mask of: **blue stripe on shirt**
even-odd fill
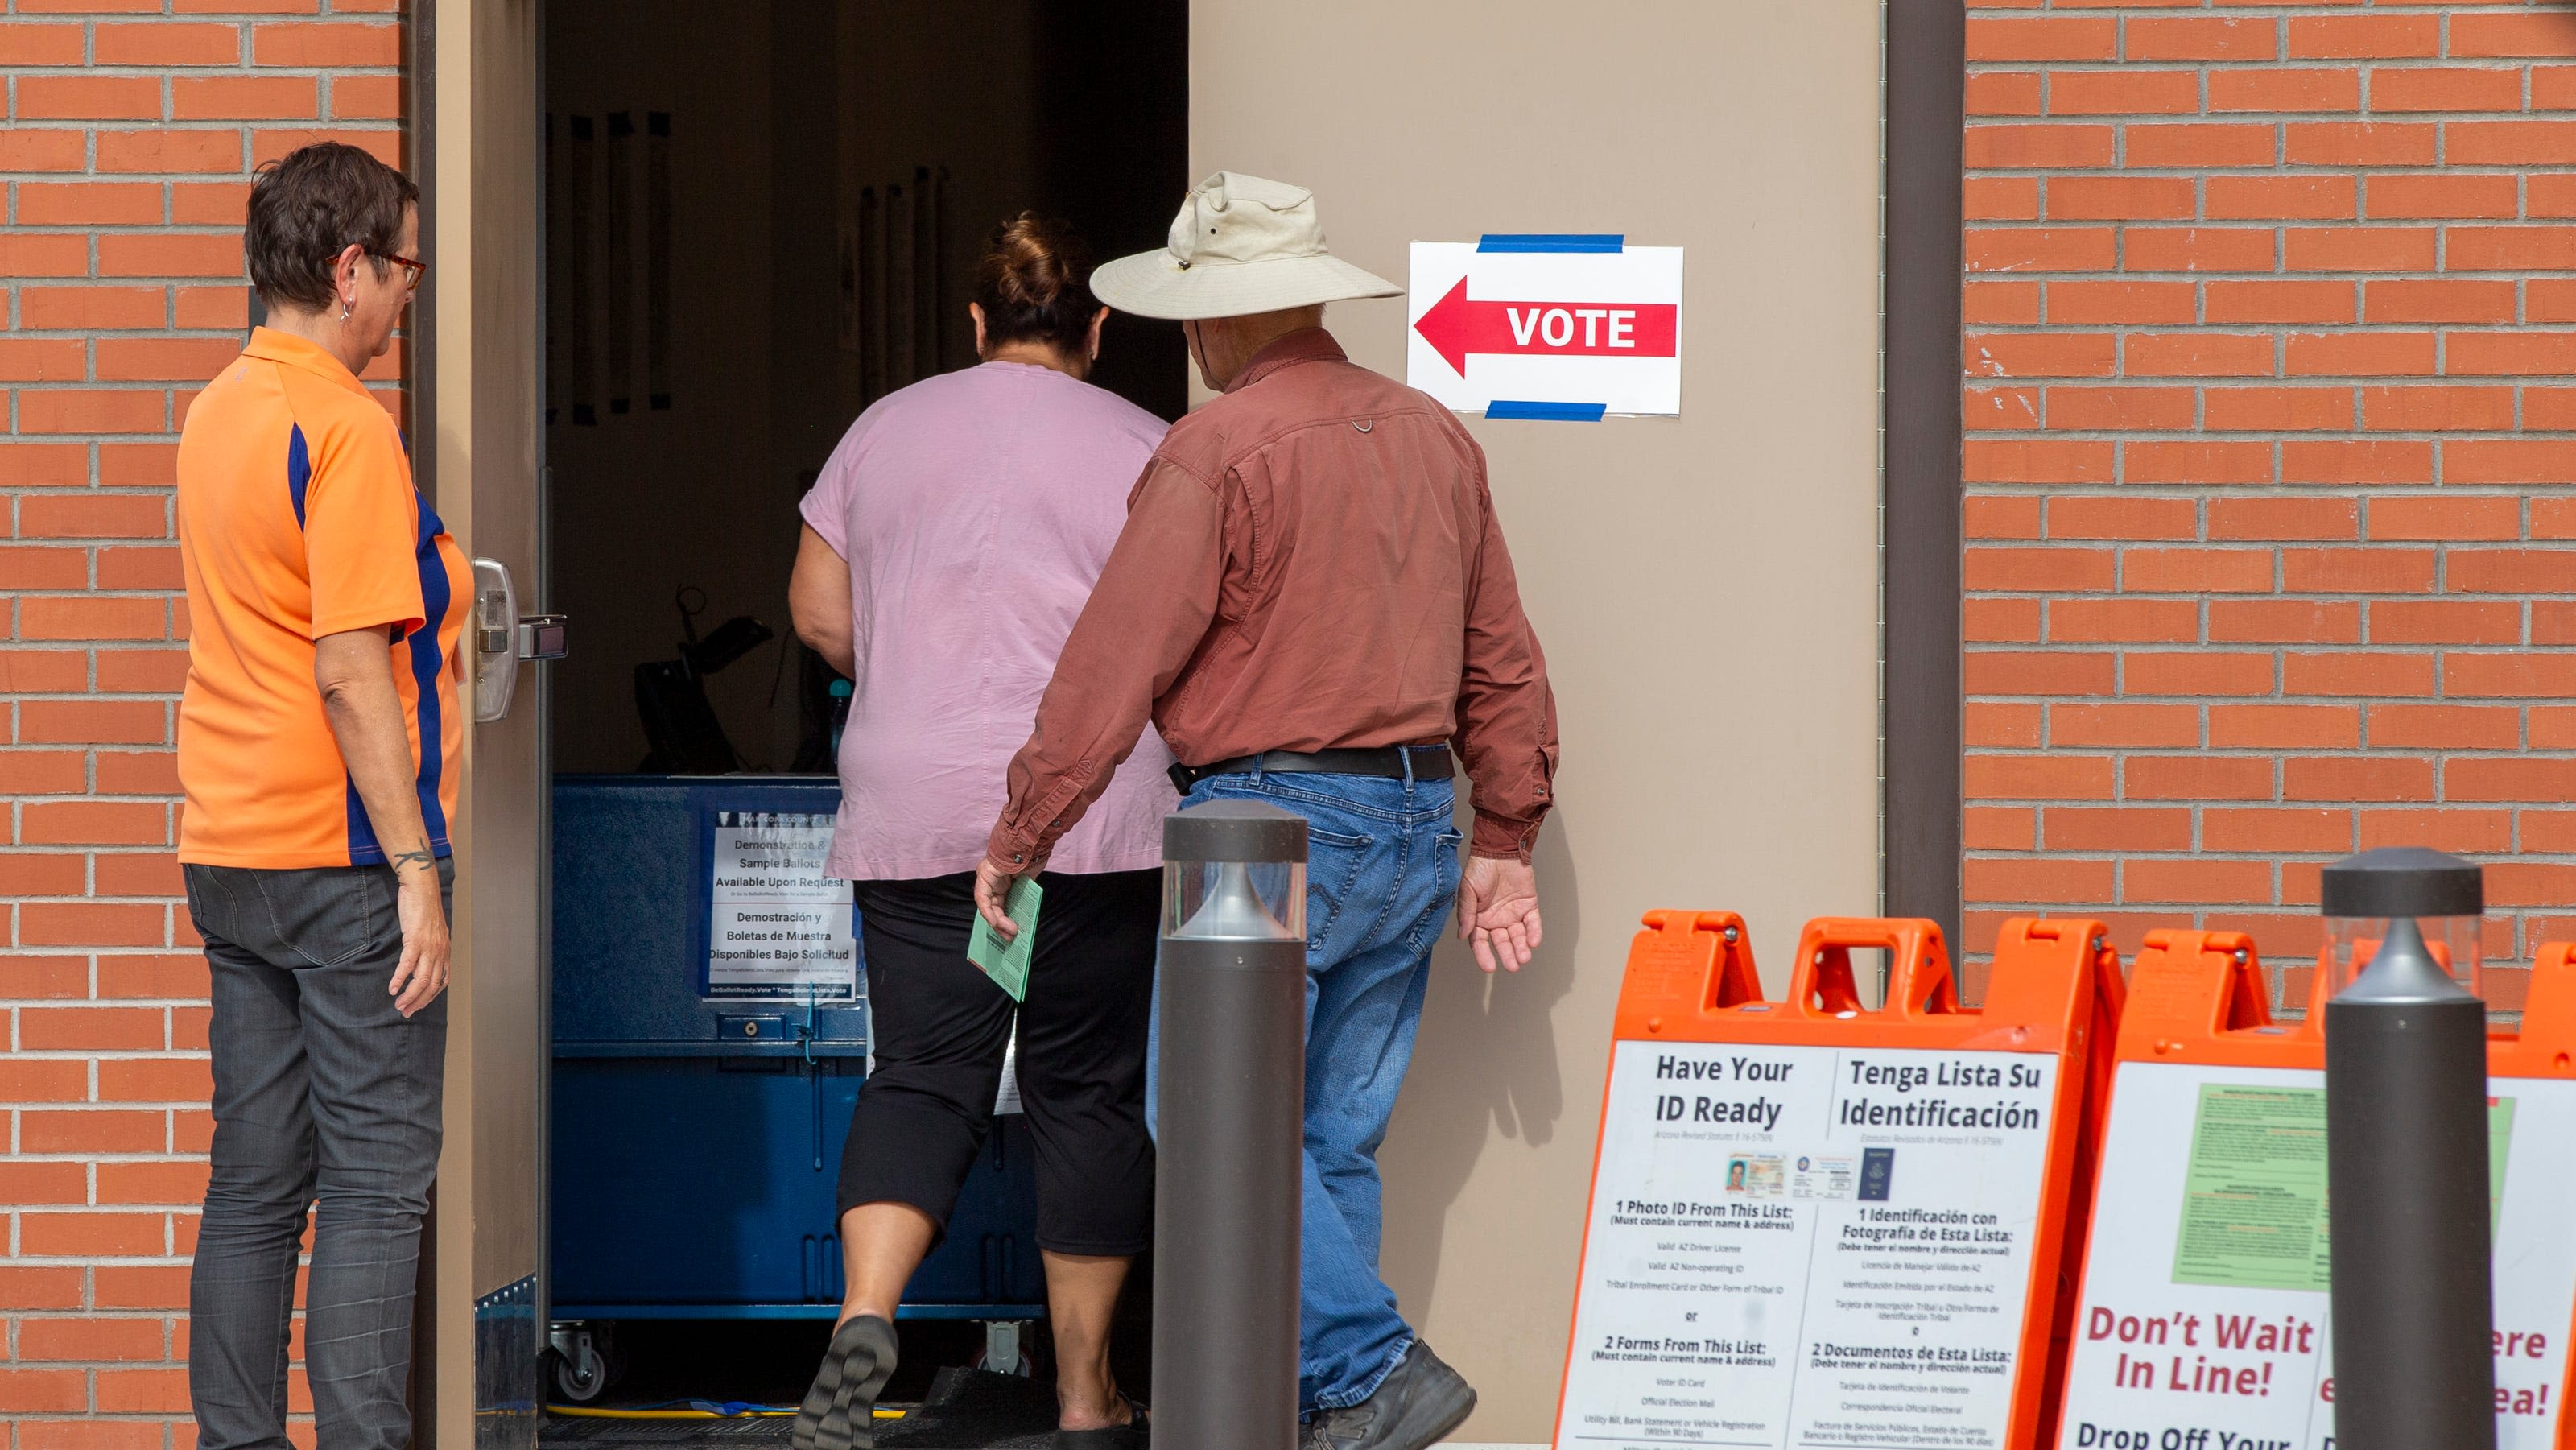
[[[287,485],[293,511],[299,530],[305,526],[306,514],[305,502],[311,474],[311,468],[307,442],[298,425],[290,424],[287,457]]]
[[[443,522],[423,497],[419,502],[417,564],[422,593],[424,625],[411,633],[408,643],[416,688],[415,710],[420,750],[420,764],[416,786],[425,829],[434,854],[447,856],[451,848],[439,793],[444,770],[442,725],[444,704],[439,688],[444,662],[439,645],[440,627],[451,601],[449,576],[435,541],[445,532]]]

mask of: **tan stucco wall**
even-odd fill
[[[1469,240],[1486,231],[1607,231],[1686,248],[1684,417],[1590,425],[1475,421],[1530,611],[1548,653],[1563,725],[1559,804],[1537,855],[1548,935],[1540,958],[1516,978],[1487,983],[1454,943],[1442,950],[1412,1075],[1387,1148],[1386,1269],[1409,1317],[1481,1390],[1466,1439],[1540,1441],[1551,1432],[1613,1005],[1627,942],[1643,909],[1664,905],[1743,910],[1776,991],[1799,923],[1816,914],[1873,912],[1877,899],[1877,452],[1879,16],[1877,0],[1673,0],[1573,7],[1546,1],[1195,0],[1191,34],[1192,174],[1228,168],[1314,186],[1334,250],[1401,281],[1410,240]],[[1327,320],[1360,362],[1402,376],[1402,303],[1337,304]]]

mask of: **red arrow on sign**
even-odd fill
[[[1676,304],[1587,302],[1475,301],[1467,297],[1464,277],[1414,323],[1414,327],[1462,378],[1466,356],[1471,353],[1561,356],[1672,357],[1677,355],[1678,308]]]

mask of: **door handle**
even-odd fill
[[[519,663],[560,659],[567,654],[568,617],[559,614],[519,615],[514,582],[507,564],[480,556],[472,561],[476,588],[474,629],[476,652],[474,719],[483,724],[505,719],[513,701]]]

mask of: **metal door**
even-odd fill
[[[543,1023],[545,766],[541,689],[529,666],[514,659],[533,632],[516,628],[520,600],[542,599],[539,442],[538,0],[431,0],[416,31],[411,99],[435,281],[427,303],[416,451],[431,463],[440,510],[477,564],[475,705],[454,839],[458,870],[445,1129],[436,1218],[434,1318],[422,1442],[438,1450],[532,1446],[536,1429]],[[506,713],[496,708],[501,685],[515,686]]]

